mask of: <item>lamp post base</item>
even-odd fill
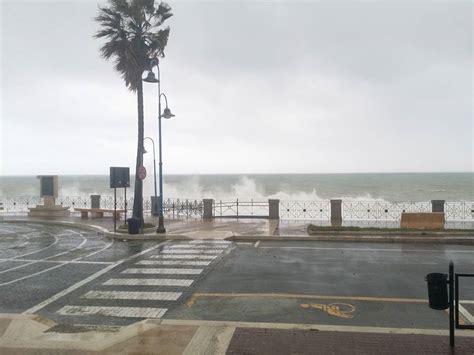
[[[159,216],[159,220],[158,227],[156,231],[158,233],[166,233],[166,230],[164,226],[164,218],[163,216]]]

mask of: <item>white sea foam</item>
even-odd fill
[[[431,199],[444,199],[449,201],[474,200],[472,185],[474,174],[469,173],[458,174],[331,174],[297,175],[166,175],[164,181],[164,198],[197,199],[208,198],[225,201],[238,199],[245,200],[265,200],[271,198],[283,200],[327,200],[333,198],[340,198],[346,201],[376,200],[381,201],[427,201]],[[109,188],[109,178],[106,174],[99,176],[59,176],[59,195],[64,196],[78,196],[87,197],[92,194],[112,196],[114,190]],[[34,176],[24,176],[18,177],[0,176],[0,196],[39,196],[39,180]],[[144,195],[147,199],[154,194],[153,168],[148,166],[148,175],[144,182]],[[127,189],[128,196],[133,196],[134,180],[132,175],[129,189]],[[123,197],[123,189],[118,189],[117,195]]]

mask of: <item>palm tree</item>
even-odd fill
[[[94,38],[103,38],[107,40],[100,49],[101,56],[107,60],[112,58],[115,63],[115,68],[121,75],[128,89],[137,93],[138,123],[138,137],[136,163],[133,213],[133,217],[139,218],[143,227],[143,183],[137,176],[139,167],[143,165],[144,139],[144,125],[142,77],[144,70],[152,70],[152,59],[164,56],[164,48],[166,47],[170,31],[169,27],[163,28],[163,23],[172,16],[170,5],[162,2],[156,5],[154,0],[109,0],[107,6],[99,7],[99,13],[95,20],[100,24],[100,30],[95,34]]]

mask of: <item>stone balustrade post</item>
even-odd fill
[[[279,199],[268,199],[269,209],[269,219],[279,219]]]
[[[338,227],[342,226],[342,200],[340,199],[332,199],[330,200],[331,210],[331,226],[334,227]]]
[[[90,195],[91,203],[91,208],[100,208],[100,203],[101,195]]]
[[[212,199],[203,199],[203,219],[212,219],[213,217],[213,204],[214,200]]]
[[[444,207],[445,205],[445,200],[431,200],[432,210],[432,212],[440,212],[444,213],[445,211]]]

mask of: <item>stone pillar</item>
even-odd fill
[[[101,195],[92,195],[90,196],[91,200],[91,208],[100,208],[100,203]]]
[[[279,219],[279,199],[268,199],[269,209],[269,219]]]
[[[431,200],[432,210],[432,212],[445,212],[444,210],[445,200]]]
[[[212,199],[203,199],[203,208],[204,206],[203,214],[203,218],[206,219],[212,219],[213,217],[213,204],[214,200]]]
[[[160,197],[158,196],[151,196],[151,212],[153,216],[157,216],[159,215],[159,211]]]
[[[340,199],[332,199],[330,200],[331,208],[331,226],[334,227],[338,227],[342,226],[342,200]]]

